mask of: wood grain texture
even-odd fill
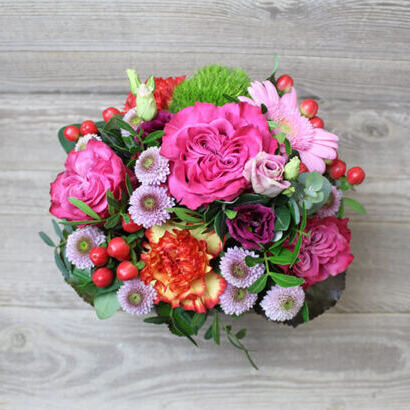
[[[16,92],[60,91],[69,92],[125,92],[127,85],[122,74],[127,67],[136,67],[141,75],[173,75],[192,72],[201,65],[218,62],[246,68],[252,77],[262,79],[269,75],[272,67],[272,53],[278,53],[281,63],[281,70],[289,71],[309,94],[329,98],[402,100],[410,101],[409,90],[409,28],[408,21],[410,13],[407,1],[397,0],[383,3],[375,0],[335,2],[327,0],[311,1],[210,0],[194,2],[189,0],[129,1],[26,1],[12,2],[1,0],[0,7],[0,90]]]
[[[55,309],[2,308],[0,318],[0,357],[2,368],[0,375],[0,393],[4,407],[19,409],[35,408],[74,409],[194,409],[318,409],[408,409],[410,374],[410,352],[408,348],[408,335],[410,331],[410,314],[358,315],[329,314],[295,330],[281,325],[275,325],[251,314],[239,326],[246,325],[249,330],[247,345],[257,351],[252,355],[261,367],[259,372],[252,369],[238,351],[224,341],[219,348],[201,340],[199,349],[169,334],[166,328],[142,323],[142,321],[120,313],[109,321],[97,321],[93,312]]]

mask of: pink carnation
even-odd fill
[[[170,160],[170,175],[168,179],[169,192],[184,205],[191,209],[195,209],[204,204],[210,203],[216,200],[231,200],[249,187],[249,183],[243,176],[244,166],[249,159],[254,157],[260,152],[274,153],[277,147],[277,141],[271,137],[267,122],[259,109],[246,103],[230,103],[219,107],[209,103],[197,103],[193,106],[185,108],[176,114],[166,126],[160,154]]]
[[[310,236],[303,236],[302,244],[299,255],[300,261],[292,267],[291,272],[297,276],[305,279],[304,287],[306,288],[326,279],[330,276],[335,276],[346,271],[346,270],[355,257],[351,253],[350,245],[351,233],[347,226],[348,222],[348,218],[342,220],[335,217],[329,217],[322,219],[316,217],[309,219],[305,232],[310,232]],[[284,246],[293,250],[294,244],[290,245],[288,244]],[[283,268],[286,272],[289,268],[284,266]]]
[[[87,204],[102,217],[108,216],[108,205],[106,199],[106,191],[110,190],[118,200],[121,198],[121,190],[124,186],[125,180],[126,169],[122,161],[105,143],[98,141],[90,140],[84,149],[79,151],[71,151],[68,155],[65,165],[65,171],[59,174],[56,179],[51,185],[51,203],[50,212],[58,218],[64,218],[70,221],[83,220],[87,220],[92,219],[68,201],[68,197],[73,197],[79,199]]]

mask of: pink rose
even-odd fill
[[[65,165],[66,170],[58,175],[56,179],[51,185],[51,203],[50,212],[58,218],[64,218],[71,221],[92,219],[76,207],[69,202],[68,198],[73,197],[79,199],[87,204],[102,217],[108,216],[108,205],[106,199],[106,191],[110,190],[118,200],[121,198],[121,190],[125,185],[125,179],[126,169],[121,159],[105,144],[99,141],[90,140],[84,150],[76,151],[71,151],[68,155]]]
[[[274,153],[277,147],[277,142],[270,134],[267,122],[259,108],[245,103],[230,103],[219,107],[209,103],[197,103],[193,106],[185,108],[176,114],[166,126],[160,154],[169,159],[171,172],[167,182],[171,194],[184,205],[191,209],[195,209],[203,204],[211,203],[215,200],[232,200],[250,185],[243,175],[244,167],[247,161],[261,151]]]
[[[286,163],[286,159],[279,155],[275,155],[264,152],[259,152],[255,157],[248,160],[245,166],[243,174],[246,179],[251,182],[254,192],[273,198],[277,196],[285,189],[291,185],[289,181],[284,181],[283,178],[284,167]]]
[[[305,281],[304,287],[308,287],[326,279],[330,276],[335,276],[345,271],[354,259],[354,257],[350,252],[350,244],[351,234],[349,229],[347,228],[348,218],[341,220],[335,217],[329,217],[322,219],[316,217],[308,220],[305,232],[311,232],[309,236],[303,236],[303,240],[299,255],[300,261],[293,266],[291,270],[296,276],[303,277]],[[288,243],[288,248],[293,250],[294,244],[290,247]],[[283,267],[286,272],[288,267]]]

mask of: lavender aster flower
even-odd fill
[[[275,321],[284,321],[289,320],[296,316],[296,315],[302,307],[305,299],[305,295],[303,290],[300,286],[287,288],[280,287],[279,285],[274,285],[267,293],[260,304],[268,318]]]
[[[338,212],[340,206],[342,195],[342,191],[333,186],[332,185],[330,196],[329,195],[329,200],[317,211],[317,215],[322,218],[333,216]]]
[[[128,313],[134,315],[143,315],[148,313],[152,310],[157,294],[156,290],[150,285],[148,285],[139,279],[136,279],[127,281],[121,286],[117,292],[117,298],[122,309]]]
[[[86,269],[94,266],[89,257],[89,253],[91,249],[98,246],[106,241],[106,237],[101,230],[95,227],[86,227],[78,229],[69,235],[67,239],[66,250],[65,250],[67,259],[79,269]]]
[[[154,225],[160,225],[170,218],[170,214],[165,208],[171,208],[175,205],[175,200],[167,194],[167,189],[162,187],[143,185],[134,191],[130,199],[130,203],[129,212],[133,221],[137,224],[142,226],[147,229]]]
[[[228,283],[226,288],[224,292],[220,297],[219,303],[221,307],[225,314],[232,315],[239,315],[247,311],[253,307],[256,302],[257,298],[257,294],[248,293],[247,289],[236,287]]]
[[[263,264],[259,264],[253,267],[248,267],[245,262],[246,256],[256,257],[258,256],[255,252],[243,249],[236,246],[228,249],[225,254],[221,259],[220,264],[220,270],[222,275],[228,283],[237,287],[246,288],[253,284],[258,278],[264,274],[265,268]]]
[[[94,140],[101,141],[101,138],[96,134],[86,134],[86,135],[80,138],[77,142],[74,148],[75,150],[76,151],[84,150],[87,144],[90,140]]]
[[[143,184],[154,185],[158,185],[166,182],[167,177],[170,172],[168,159],[160,155],[160,149],[157,147],[152,147],[142,152],[135,165],[135,174],[138,180]]]

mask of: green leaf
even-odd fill
[[[187,335],[192,335],[196,333],[195,329],[191,324],[191,318],[188,313],[183,309],[178,307],[173,309],[172,313],[172,317],[174,320],[176,324],[178,329],[183,333]]]
[[[127,191],[130,197],[132,195],[133,191],[131,182],[130,177],[127,172],[126,177],[126,185]]]
[[[136,263],[136,268],[137,266],[138,270],[142,270],[145,266],[145,262],[141,260]]]
[[[207,340],[208,340],[212,338],[212,324],[207,330],[204,335],[204,339]]]
[[[52,223],[54,230],[58,237],[62,240],[66,239],[65,238],[57,222],[53,219],[52,218]]]
[[[312,172],[308,173],[305,181],[305,185],[307,188],[311,188],[312,190],[317,192],[318,191],[322,188],[324,182],[324,178],[320,173],[315,171],[316,172]]]
[[[219,321],[217,312],[215,312],[214,321],[213,319],[212,328],[212,334],[215,344],[219,345],[220,343],[220,332]]]
[[[39,235],[41,239],[42,239],[45,244],[51,247],[55,247],[56,246],[52,240],[47,234],[43,232],[39,232]]]
[[[161,138],[162,138],[165,133],[163,130],[157,130],[147,135],[144,140],[144,144],[147,144],[155,141]]]
[[[272,279],[273,279],[275,283],[284,288],[299,286],[305,282],[303,278],[299,278],[294,276],[286,275],[284,274],[271,272],[270,275]]]
[[[111,216],[105,221],[104,228],[107,229],[111,229],[115,227],[119,222],[121,215],[119,214],[115,214]]]
[[[267,259],[273,264],[282,265],[286,265],[290,264],[293,259],[293,252],[285,248],[282,248],[278,254],[273,256],[269,256]]]
[[[75,206],[87,215],[95,219],[96,220],[100,220],[100,218],[98,214],[88,205],[82,201],[78,199],[73,197],[69,197],[68,200]]]
[[[214,222],[214,227],[215,231],[221,240],[223,241],[227,232],[226,219],[224,212],[220,211],[216,216]]]
[[[305,301],[302,308],[302,317],[304,322],[307,323],[309,320],[309,308],[307,302]]]
[[[300,233],[298,236],[298,238],[295,247],[293,251],[291,260],[290,261],[290,266],[294,266],[292,265],[297,261],[301,246],[302,245],[303,237]]]
[[[65,152],[68,153],[72,150],[73,150],[76,144],[76,142],[72,142],[67,140],[64,135],[64,132],[65,128],[69,125],[62,127],[58,132],[58,138],[61,145]],[[75,126],[80,127],[80,124],[70,124]]]
[[[225,213],[228,218],[229,219],[231,220],[235,218],[236,217],[238,212],[230,209],[225,209]]]
[[[168,323],[169,321],[169,317],[155,316],[153,317],[145,318],[143,321],[146,323],[161,325],[160,324]]]
[[[94,297],[94,305],[98,319],[106,319],[112,316],[120,307],[117,297],[116,292],[108,293]]]
[[[168,212],[173,212],[179,219],[185,222],[192,223],[198,223],[202,222],[202,218],[199,216],[200,214],[182,207],[174,207],[172,208],[167,208]]]
[[[284,142],[285,144],[285,150],[288,155],[291,155],[292,151],[292,149],[290,141],[289,141],[286,137]]]
[[[275,232],[280,231],[285,231],[289,228],[291,217],[291,213],[288,207],[284,206],[279,206],[281,207],[275,208],[275,217],[276,217],[275,221],[274,230]]]
[[[63,261],[62,260],[60,255],[57,249],[55,249],[54,253],[54,257],[57,268],[58,268],[65,278],[68,278],[69,276],[69,272],[66,267]]]
[[[192,318],[191,322],[191,326],[195,328],[197,334],[197,332],[205,323],[207,316],[206,314],[195,313]]]
[[[260,257],[253,257],[249,255],[245,257],[245,262],[247,266],[252,267],[262,263],[264,263],[264,259]]]
[[[264,275],[260,277],[248,288],[248,292],[251,293],[258,293],[262,291],[266,287],[267,279],[268,278],[267,274],[264,274]]]
[[[102,222],[105,220],[83,220],[81,221],[61,221],[60,224],[71,226],[85,225],[92,224],[97,224]]]
[[[343,202],[349,206],[353,211],[363,215],[366,215],[366,210],[362,204],[358,201],[351,198],[344,197],[343,200]]]
[[[341,219],[343,218],[344,214],[344,204],[343,199],[340,203],[340,205],[337,213],[337,217]]]
[[[236,333],[235,337],[238,339],[242,339],[246,336],[247,330],[248,329],[244,328],[240,330]]]
[[[300,214],[299,207],[296,202],[293,198],[290,198],[288,204],[291,214],[295,224],[298,225],[300,221]]]

